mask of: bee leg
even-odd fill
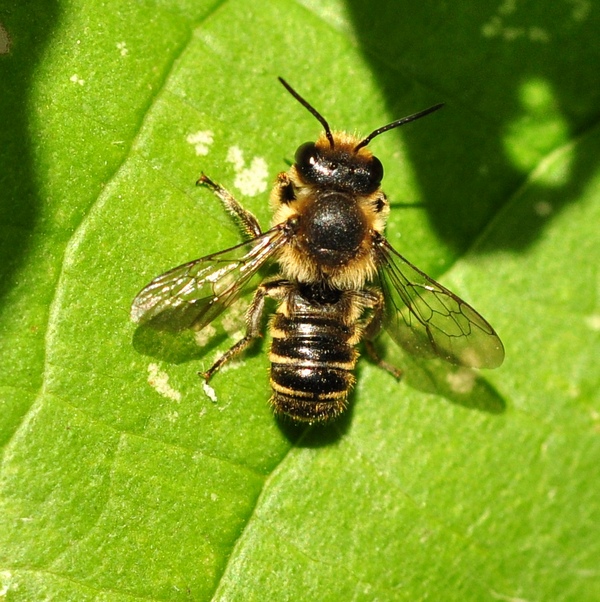
[[[369,340],[365,340],[364,342],[367,353],[372,361],[381,368],[385,370],[398,380],[403,376],[403,370],[383,360],[375,348],[373,341]]]
[[[240,353],[253,341],[253,337],[247,335],[239,341],[224,353],[217,360],[207,371],[197,373],[203,378],[204,378],[207,383],[217,371],[228,361]]]
[[[397,379],[401,378],[403,374],[403,370],[385,361],[380,355],[376,349],[374,343],[374,339],[381,330],[383,321],[385,302],[382,292],[375,289],[364,291],[365,296],[369,301],[366,307],[371,307],[373,312],[364,326],[364,342],[367,353],[372,361],[381,368],[385,370]]]
[[[261,284],[257,289],[248,310],[246,319],[247,329],[245,336],[228,350],[205,372],[199,374],[208,382],[213,375],[228,361],[240,353],[245,349],[256,339],[262,337],[261,328],[261,324],[264,308],[265,298],[269,296],[278,298],[282,298],[290,285],[285,281],[278,280]]]
[[[244,232],[248,235],[253,238],[262,234],[261,228],[255,216],[244,208],[233,196],[228,190],[217,184],[204,174],[199,178],[195,185],[208,187],[220,200],[228,211],[238,220]]]
[[[287,172],[282,172],[278,174],[276,182],[271,194],[271,199],[275,206],[286,205],[295,200],[296,199],[296,195],[292,181]]]
[[[223,354],[207,371],[199,374],[208,382],[213,375],[227,362],[247,348],[255,339],[261,337],[260,326],[261,319],[264,308],[264,300],[268,293],[268,289],[266,285],[261,285],[256,291],[247,312],[247,319],[246,317],[247,328],[246,335]]]

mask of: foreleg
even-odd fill
[[[237,219],[245,233],[250,237],[254,238],[262,234],[261,228],[255,216],[244,208],[233,196],[229,191],[214,182],[203,173],[196,183],[197,185],[206,186],[218,197],[228,211]]]

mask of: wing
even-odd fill
[[[282,226],[278,225],[267,232],[251,240],[221,252],[204,257],[177,267],[156,278],[140,291],[133,301],[130,315],[133,322],[140,324],[150,323],[154,326],[160,326],[178,331],[187,328],[201,329],[212,321],[237,299],[260,267],[273,256],[282,245],[287,242],[289,235]]]
[[[500,366],[504,358],[504,349],[501,341],[490,324],[469,305],[450,291],[424,274],[393,249],[384,238],[376,245],[379,262],[378,270],[386,304],[384,320],[385,327],[398,344],[415,355],[427,357],[438,357],[455,364],[479,368],[494,368]]]

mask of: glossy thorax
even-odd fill
[[[330,139],[323,133],[315,143],[302,144],[296,153],[296,162],[287,173],[281,173],[271,195],[271,201],[275,209],[273,224],[287,223],[296,233],[289,244],[282,249],[278,258],[283,276],[301,283],[321,282],[326,286],[342,289],[360,289],[375,274],[376,268],[373,240],[374,233],[383,233],[389,212],[389,203],[380,188],[383,169],[378,159],[365,147],[356,150],[360,140],[346,133],[335,132]]]

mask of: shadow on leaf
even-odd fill
[[[311,425],[293,422],[290,418],[284,415],[277,415],[276,418],[279,428],[292,444],[297,447],[306,448],[319,448],[328,446],[335,443],[344,436],[349,429],[351,424],[354,404],[353,401],[353,393],[351,392],[349,398],[348,407],[337,419],[323,423],[316,423]]]
[[[219,333],[211,337],[205,345],[199,345],[192,330],[178,331],[158,327],[154,324],[148,323],[137,327],[134,333],[132,342],[135,350],[139,353],[169,363],[180,364],[204,358],[221,344],[227,337],[226,333]]]
[[[502,414],[506,409],[506,403],[478,370],[450,364],[441,360],[430,360],[426,361],[411,357],[407,357],[404,361],[404,374],[403,378],[408,386],[425,393],[442,396],[452,403],[468,408],[492,414]]]

